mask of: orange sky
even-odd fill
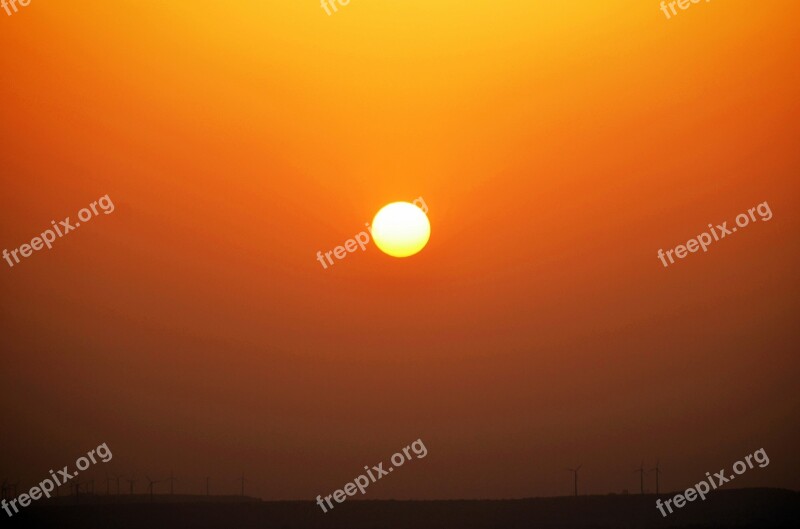
[[[1,247],[13,249],[107,193],[116,208],[11,269],[0,260],[0,328],[2,334],[0,474],[34,481],[105,441],[114,452],[113,472],[165,475],[173,468],[187,491],[202,491],[201,476],[211,475],[233,493],[242,467],[250,477],[250,492],[271,499],[307,499],[331,491],[420,437],[430,455],[370,489],[368,499],[494,497],[569,494],[572,480],[563,467],[584,463],[581,488],[593,494],[637,488],[636,464],[662,458],[662,489],[681,489],[763,446],[773,463],[736,483],[800,488],[798,361],[798,99],[798,4],[789,0],[703,2],[667,21],[655,0],[353,1],[328,17],[315,0],[33,2],[10,17],[0,10]],[[391,259],[371,245],[324,271],[315,257],[357,234],[383,204],[424,196],[433,230],[429,246],[413,259]],[[655,255],[766,200],[775,215],[665,269]]]

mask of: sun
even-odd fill
[[[430,223],[425,213],[417,206],[408,202],[395,202],[385,206],[375,215],[372,225],[372,236],[375,243],[381,251],[391,256],[401,258],[416,254],[425,247],[430,237]]]

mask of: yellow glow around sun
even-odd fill
[[[395,257],[406,257],[416,254],[424,248],[430,237],[430,223],[425,213],[416,205],[406,202],[396,202],[384,206],[376,215],[372,224],[372,236],[375,243],[382,252]]]

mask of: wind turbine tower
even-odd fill
[[[644,481],[643,477],[645,471],[643,465],[643,460],[639,468],[635,469],[634,472],[639,472],[640,474],[640,489],[642,496],[644,493]]]
[[[126,480],[129,484],[130,495],[133,495],[134,493],[134,484],[136,481],[134,478],[134,476],[131,476],[131,478]]]
[[[174,483],[176,479],[174,476],[174,472],[172,470],[170,476],[167,480],[165,480],[170,482],[170,495],[174,495]]]
[[[148,485],[150,497],[150,500],[152,503],[153,499],[153,489],[154,485],[159,483],[163,481],[164,480],[153,480],[147,476],[145,476],[147,480],[149,483]]]
[[[656,465],[653,469],[649,470],[655,472],[656,482],[656,493],[658,496],[659,492],[659,476],[661,472],[660,469],[660,464],[658,460],[657,461]]]
[[[576,498],[578,495],[578,472],[582,466],[583,465],[578,465],[575,469],[569,468],[567,470],[574,473],[574,494]]]

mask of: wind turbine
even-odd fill
[[[17,488],[19,484],[19,479],[18,479],[13,483],[8,483],[7,488],[7,492],[10,488],[12,490],[10,498],[16,498],[18,493]]]
[[[0,498],[10,500],[16,497],[17,487],[19,481],[12,483],[9,482],[8,478],[4,478],[2,483],[2,487],[0,487]]]
[[[126,479],[126,480],[129,484],[130,490],[130,495],[133,495],[134,493],[134,484],[136,481],[134,478],[133,474],[130,479]]]
[[[149,487],[150,500],[152,503],[153,499],[153,486],[156,484],[160,483],[165,480],[153,480],[147,476],[145,476],[147,480],[149,482],[148,489]]]
[[[578,472],[582,466],[582,465],[583,464],[579,465],[574,469],[570,468],[567,468],[567,470],[574,473],[574,494],[576,498],[578,495]]]
[[[169,478],[164,481],[170,481],[170,495],[174,495],[174,481],[177,479],[174,477],[174,473],[172,470]]]
[[[654,471],[655,472],[656,480],[656,493],[658,496],[659,492],[659,476],[661,472],[660,470],[659,461],[657,460],[656,466],[652,469],[650,469],[650,472]]]
[[[119,495],[120,493],[120,480],[122,476],[121,476],[118,474],[113,474],[113,477],[116,481],[116,494]]]
[[[244,484],[246,480],[245,479],[244,474],[243,472],[241,478],[240,478],[236,480],[241,482],[241,496],[243,497],[245,496],[244,489]]]
[[[643,460],[639,468],[635,469],[634,472],[639,472],[640,474],[640,485],[641,493],[643,496],[644,492],[644,482],[643,478],[645,470],[644,471],[643,464]]]
[[[76,477],[74,481],[70,483],[70,487],[73,491],[73,495],[77,497],[81,496],[80,495],[80,487],[82,484]]]
[[[206,488],[207,496],[210,496],[210,477],[206,477]]]

